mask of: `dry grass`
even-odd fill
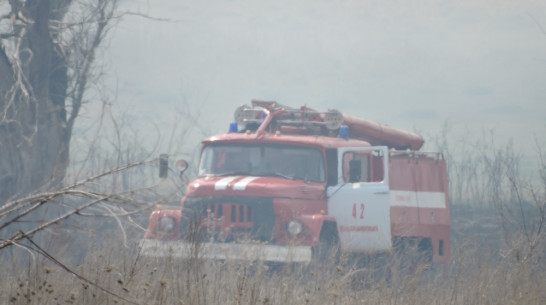
[[[391,272],[369,274],[370,265],[360,267],[347,263],[336,268],[312,268],[297,266],[270,266],[258,263],[213,262],[207,261],[184,262],[167,259],[160,260],[141,257],[136,247],[131,250],[114,244],[106,248],[89,245],[87,255],[75,265],[69,267],[75,274],[70,273],[42,257],[24,255],[25,251],[15,248],[11,249],[13,256],[3,255],[1,267],[0,302],[4,304],[340,304],[546,304],[545,282],[546,274],[546,265],[542,259],[544,251],[537,251],[533,259],[522,261],[512,254],[518,249],[503,250],[504,255],[490,256],[491,251],[480,247],[482,236],[457,241],[451,264],[437,265],[431,270],[417,266],[412,272],[396,272],[397,268],[390,268]]]

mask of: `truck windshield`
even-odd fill
[[[202,154],[198,174],[200,176],[220,176],[239,175],[262,176],[273,176],[282,177],[288,179],[299,179],[316,182],[323,182],[325,175],[323,156],[321,151],[314,148],[291,146],[267,145],[215,144],[205,147]]]

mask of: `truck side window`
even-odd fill
[[[353,152],[349,151],[344,153],[343,158],[343,180],[348,183],[365,182],[381,182],[383,179],[383,161],[380,151],[357,151]]]
[[[338,184],[338,173],[337,168],[338,164],[337,157],[337,150],[335,149],[327,149],[326,151],[327,173],[327,185],[329,186],[333,186]]]
[[[349,182],[353,183],[362,181],[361,180],[362,174],[362,165],[360,160],[359,160],[354,159],[349,161]]]

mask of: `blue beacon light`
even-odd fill
[[[229,126],[229,130],[228,133],[238,133],[238,126],[237,122],[231,122]]]
[[[339,130],[338,137],[347,140],[349,139],[348,131],[349,133],[349,127],[346,125],[341,125]]]

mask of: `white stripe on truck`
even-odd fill
[[[408,207],[431,208],[446,208],[446,200],[444,192],[423,192],[391,190],[390,192],[391,200],[391,206],[396,207]]]
[[[253,181],[259,178],[260,177],[254,177],[250,176],[241,180],[234,184],[233,189],[234,190],[241,190],[241,191],[245,190],[248,184]]]
[[[229,177],[223,178],[216,182],[215,185],[214,189],[217,190],[226,190],[228,185],[228,184],[237,179],[241,177],[239,176],[231,176],[233,177]]]

